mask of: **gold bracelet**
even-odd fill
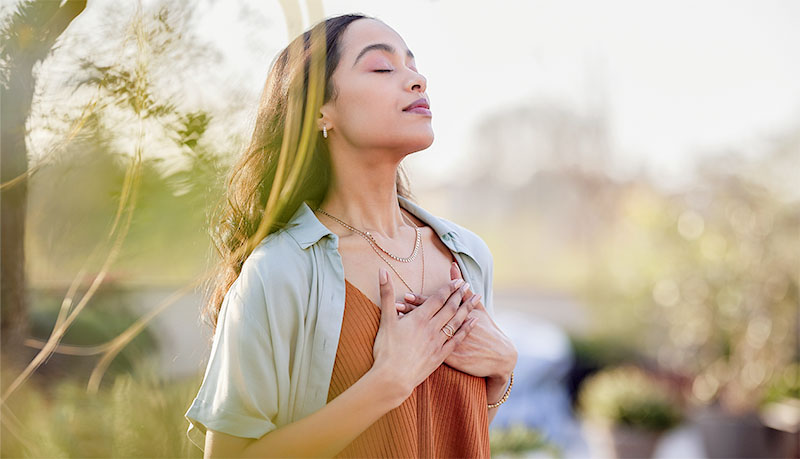
[[[510,377],[510,382],[508,387],[505,393],[500,400],[496,403],[488,405],[487,406],[489,409],[498,407],[506,401],[510,393],[511,389],[513,385],[513,372],[512,370]]]

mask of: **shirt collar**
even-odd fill
[[[298,209],[290,219],[285,229],[297,242],[304,249],[317,242],[325,236],[329,236],[333,242],[332,248],[338,247],[338,236],[326,226],[320,222],[316,215],[306,202],[302,202]],[[406,197],[398,195],[398,204],[424,222],[434,230],[444,244],[452,251],[463,253],[475,259],[471,249],[465,244],[456,227],[448,221],[436,217]]]

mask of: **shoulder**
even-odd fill
[[[443,218],[437,217],[440,221],[449,231],[453,238],[453,241],[457,249],[469,255],[477,265],[482,283],[482,288],[478,290],[483,296],[484,307],[490,316],[494,317],[493,292],[493,257],[488,245],[479,235],[463,226]],[[466,267],[469,269],[469,263]]]
[[[270,309],[277,306],[283,309],[294,305],[295,309],[304,309],[311,283],[312,264],[308,252],[303,250],[289,234],[283,230],[278,230],[265,237],[245,260],[238,277],[230,289],[248,304],[252,305],[252,313],[264,312],[255,309],[258,304]]]
[[[436,217],[446,226],[451,229],[459,243],[464,245],[467,250],[473,255],[478,263],[482,266],[490,266],[493,261],[493,257],[487,243],[479,235],[465,227],[443,217]]]
[[[297,276],[299,280],[306,277],[303,275],[309,273],[311,265],[311,252],[302,248],[294,238],[284,228],[268,235],[256,246],[244,264],[249,264],[251,269],[257,269],[261,272],[273,276],[283,276],[284,281],[287,277]]]

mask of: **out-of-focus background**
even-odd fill
[[[198,389],[209,350],[209,330],[199,322],[200,294],[195,288],[213,256],[207,231],[207,212],[223,191],[223,173],[250,138],[258,98],[272,59],[293,35],[325,16],[357,11],[377,17],[401,33],[428,82],[436,141],[404,162],[421,206],[475,231],[493,252],[496,321],[520,351],[512,392],[490,427],[493,456],[558,457],[800,457],[800,79],[800,4],[794,1],[612,2],[342,1],[172,0],[4,1],[0,4],[2,77],[2,451],[3,457],[201,457],[186,436],[184,413]]]

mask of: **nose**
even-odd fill
[[[427,85],[427,81],[425,77],[421,74],[414,71],[409,81],[410,89],[413,91],[425,92]]]

